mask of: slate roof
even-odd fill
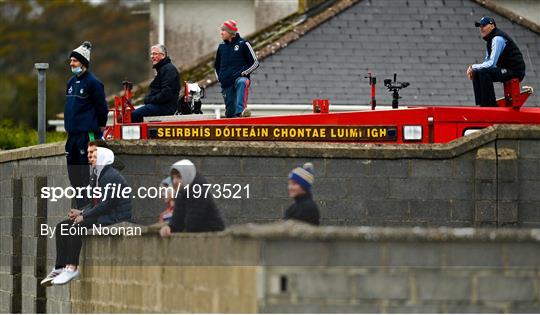
[[[527,75],[522,84],[534,86],[537,92],[528,101],[528,106],[540,106],[540,35],[521,25],[513,23],[506,17],[501,16],[472,0],[361,0],[341,12],[276,52],[261,60],[260,68],[251,76],[253,80],[250,104],[309,104],[315,98],[328,98],[332,104],[349,104],[360,105],[369,103],[369,87],[364,76],[369,70],[376,74],[378,83],[378,104],[390,104],[391,98],[382,85],[383,79],[391,77],[394,72],[398,72],[398,80],[411,82],[411,86],[402,91],[402,105],[474,105],[474,97],[471,83],[465,76],[466,64],[479,62],[484,58],[485,44],[474,25],[474,21],[485,15],[493,16],[497,22],[497,26],[509,34],[517,43],[524,55],[527,67]],[[208,86],[206,103],[222,103],[219,84]],[[502,92],[502,86],[496,85],[496,92],[499,97]]]

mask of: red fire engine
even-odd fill
[[[104,135],[105,139],[119,139],[128,140],[151,139],[250,141],[322,141],[368,143],[445,143],[495,124],[540,124],[540,107],[522,107],[533,90],[529,87],[521,88],[519,80],[513,79],[504,83],[504,97],[496,101],[499,107],[427,106],[419,106],[398,108],[399,90],[408,86],[408,82],[397,82],[394,74],[394,80],[384,80],[384,84],[393,96],[392,109],[376,109],[375,90],[376,78],[369,75],[369,82],[371,86],[371,110],[331,113],[328,100],[313,100],[313,113],[281,116],[211,119],[206,115],[178,115],[170,121],[130,123],[130,113],[134,109],[131,103],[131,84],[125,81],[123,95],[115,97],[115,107],[113,111],[113,124],[108,126]],[[189,106],[201,101],[186,82],[184,102]]]

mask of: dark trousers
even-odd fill
[[[499,68],[491,68],[487,69],[483,69],[474,71],[473,78],[473,85],[476,105],[487,107],[497,106],[493,82],[504,82],[514,78],[519,78],[520,82],[523,78],[524,74],[510,70]]]
[[[68,136],[65,147],[68,172],[68,176],[70,181],[71,186],[75,188],[80,187],[86,187],[89,183],[89,163],[87,155],[87,148],[89,140],[88,133],[78,133],[74,134],[70,133]],[[77,198],[75,208],[81,209],[90,202],[87,197]]]
[[[176,105],[162,105],[146,104],[136,109],[136,110],[131,113],[131,119],[133,123],[143,122],[143,117],[160,116],[171,115],[175,114],[176,110],[177,110]]]
[[[68,219],[57,224],[55,232],[56,244],[56,259],[55,268],[62,268],[69,264],[79,265],[79,258],[82,245],[83,236],[82,233],[74,233],[73,235],[68,233],[62,233],[62,226],[67,232],[71,226],[79,228],[71,230],[76,231],[84,231],[79,227],[86,227],[89,231],[93,225],[97,223],[97,218],[89,218],[84,220],[79,225],[73,225],[73,221]]]

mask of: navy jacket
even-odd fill
[[[314,201],[310,192],[305,194],[294,198],[295,202],[287,209],[284,216],[284,220],[292,219],[315,225],[320,225],[320,219],[319,210],[317,205]]]
[[[169,225],[172,232],[200,232],[223,231],[225,228],[225,224],[221,214],[212,197],[212,190],[198,198],[193,197],[193,187],[198,185],[204,190],[203,185],[208,183],[198,172],[189,188],[192,191],[188,197],[185,189],[181,188],[175,201],[175,205],[173,215]]]
[[[155,65],[153,67],[157,72],[149,87],[149,93],[144,99],[144,104],[163,105],[173,107],[178,103],[180,88],[180,76],[178,70],[171,62],[170,57],[166,57],[161,60]]]
[[[217,76],[222,88],[226,88],[232,86],[237,78],[241,76],[249,78],[251,73],[259,66],[259,63],[255,53],[249,42],[240,37],[238,32],[231,42],[225,41],[218,46],[215,62],[215,69]]]
[[[107,122],[108,108],[105,96],[104,86],[93,74],[86,70],[80,77],[73,76],[66,85],[66,97],[64,109],[64,124],[65,128],[68,133],[76,133],[99,132],[99,127],[105,126]]]
[[[512,38],[496,27],[491,33],[484,38],[486,42],[486,59],[489,59],[491,56],[492,44],[494,37],[499,36],[506,40],[506,44],[502,52],[497,61],[496,66],[500,68],[511,70],[521,75],[525,76],[525,70],[526,66],[521,51],[512,39]]]
[[[113,188],[112,184],[116,184],[116,192],[119,189],[123,189],[128,186],[127,182],[119,172],[110,165],[105,165],[98,178],[98,185],[101,189],[102,197],[97,204],[84,210],[83,217],[86,218],[97,217],[99,224],[108,225],[124,221],[132,221],[132,209],[131,196],[127,198],[111,198],[112,190],[109,188],[105,197],[105,187],[109,182]]]

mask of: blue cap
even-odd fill
[[[496,24],[494,19],[493,18],[488,16],[483,16],[479,21],[475,22],[475,25],[476,27],[483,26],[490,24]]]

